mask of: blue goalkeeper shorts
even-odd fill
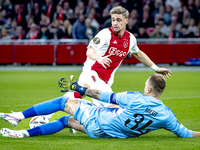
[[[96,116],[97,116],[96,113],[97,112],[99,107],[98,107],[94,104],[89,101],[85,100],[79,99],[79,103],[77,105],[74,113],[74,117],[84,128],[88,135],[92,138],[110,138],[111,136],[107,134],[102,130],[101,129],[98,123]]]

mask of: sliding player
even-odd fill
[[[16,131],[5,128],[1,129],[1,134],[5,137],[15,137],[20,138],[33,136],[50,134],[58,132],[65,127],[70,127],[88,134],[92,138],[124,138],[137,137],[155,130],[163,128],[172,132],[179,137],[200,137],[200,132],[193,131],[189,130],[176,120],[177,119],[171,109],[164,105],[160,99],[160,97],[164,90],[166,85],[164,77],[158,74],[152,74],[145,83],[144,95],[140,92],[132,92],[130,91],[121,93],[105,92],[98,90],[91,89],[80,86],[74,79],[70,87],[71,89],[77,91],[82,95],[86,95],[104,102],[116,104],[122,108],[117,108],[99,107],[92,103],[85,100],[66,97],[60,97],[34,106],[24,111],[10,114],[0,113],[1,118],[11,123],[16,122],[17,125],[20,120],[37,115],[44,115],[61,110],[71,115],[64,116],[53,122],[42,125],[32,129]]]

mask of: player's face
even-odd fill
[[[112,25],[114,32],[116,32],[120,34],[123,34],[126,28],[126,24],[128,23],[128,19],[124,19],[126,18],[121,14],[113,14],[112,16],[111,14]]]

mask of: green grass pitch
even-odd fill
[[[27,149],[74,149],[72,150],[81,149],[90,149],[97,150],[101,149],[108,150],[147,149],[200,149],[200,138],[178,138],[172,133],[163,129],[151,132],[138,138],[120,139],[92,139],[86,134],[79,132],[76,134],[69,133],[69,129],[66,128],[60,132],[52,135],[40,136],[20,139],[12,138],[5,138],[0,135],[0,149],[20,149],[18,150]],[[78,79],[80,72],[50,72],[52,71],[44,72],[32,72],[14,71],[8,72],[2,71],[0,74],[0,112],[21,111],[35,104],[63,95],[58,86],[58,80],[63,77],[68,77],[73,73]],[[181,123],[189,129],[200,131],[200,72],[174,72],[171,78],[167,80],[167,86],[161,98],[166,105],[172,109]],[[117,72],[116,74],[115,81],[112,87],[114,92],[131,91],[143,91],[145,82],[151,72]],[[18,130],[23,129],[28,129],[28,125],[31,118],[22,121],[17,127],[13,127],[5,121],[0,120],[0,128],[9,128]],[[66,113],[58,112],[51,118],[51,121],[60,117]]]

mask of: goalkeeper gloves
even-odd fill
[[[81,96],[85,95],[85,90],[86,92],[87,88],[79,85],[77,82],[77,81],[73,75],[70,76],[71,80],[71,81],[68,80],[64,78],[61,78],[59,82],[57,83],[59,83],[59,87],[63,87],[65,89],[61,89],[61,92],[68,92],[70,90],[76,91],[80,93]]]

